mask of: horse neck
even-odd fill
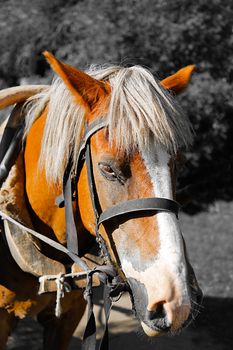
[[[66,242],[66,230],[64,208],[58,208],[55,203],[57,196],[61,194],[61,186],[52,184],[48,184],[44,171],[39,171],[38,167],[41,143],[46,119],[47,114],[45,111],[34,123],[29,132],[27,137],[24,154],[25,172],[25,182],[27,195],[29,204],[29,208],[34,226],[38,231],[46,235],[57,239],[60,243],[65,244]],[[75,221],[79,238],[80,249],[84,250],[89,238],[89,236],[83,225],[78,212],[78,208],[76,208],[74,203],[74,209],[77,214],[75,217]]]

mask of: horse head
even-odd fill
[[[179,110],[168,90],[178,93],[184,89],[188,83],[194,66],[188,66],[160,82],[151,75],[146,69],[136,66],[128,68],[116,67],[107,67],[100,70],[93,70],[88,74],[61,62],[49,53],[45,53],[48,62],[61,79],[52,88],[56,97],[51,96],[48,105],[48,115],[45,127],[41,156],[48,179],[56,181],[60,178],[72,147],[75,167],[78,146],[84,131],[84,122],[90,124],[101,117],[106,118],[106,127],[95,133],[90,140],[93,174],[99,205],[102,211],[120,203],[133,199],[153,197],[175,200],[176,164],[177,150],[191,142],[192,136],[189,123]],[[106,243],[112,260],[129,285],[136,314],[147,336],[153,336],[170,331],[175,332],[184,326],[193,315],[201,293],[187,255],[178,218],[171,212],[143,212],[114,218],[100,226],[100,232]],[[95,220],[88,182],[86,164],[84,163],[77,186],[79,211],[82,223],[87,231],[95,236]]]

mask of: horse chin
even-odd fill
[[[157,330],[155,330],[151,328],[143,322],[141,322],[141,325],[145,333],[148,337],[157,337],[161,336],[165,334],[165,332]]]

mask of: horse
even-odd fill
[[[122,204],[150,198],[160,200],[162,209],[149,211],[144,206],[140,212],[117,216],[99,225],[99,232],[112,264],[129,287],[136,316],[148,337],[177,332],[196,316],[201,292],[187,254],[176,210],[164,207],[165,200],[171,207],[176,201],[176,170],[177,154],[191,143],[192,133],[190,123],[181,111],[173,95],[180,93],[188,85],[194,66],[188,66],[161,81],[156,78],[146,69],[140,66],[125,67],[117,66],[92,67],[85,72],[60,61],[48,52],[43,53],[57,77],[50,86],[38,89],[34,88],[25,92],[23,87],[4,96],[3,107],[16,103],[23,103],[24,133],[24,146],[13,167],[15,180],[8,180],[2,185],[17,188],[13,204],[20,213],[23,200],[34,229],[64,246],[67,244],[65,207],[55,205],[56,198],[62,193],[64,174],[71,158],[70,174],[74,174],[78,166],[79,150],[85,130],[90,125],[101,120],[105,123],[92,133],[88,142],[91,159],[92,178],[98,199],[98,206],[103,212]],[[87,306],[81,289],[75,289],[65,294],[61,301],[62,311],[59,318],[54,315],[56,292],[38,294],[38,279],[28,273],[23,272],[15,262],[1,236],[0,273],[0,350],[4,349],[9,335],[21,317],[36,316],[44,328],[44,349],[65,350]],[[73,184],[78,195],[72,203],[74,223],[77,230],[79,256],[88,252],[96,235],[96,217],[90,185],[87,163],[84,159],[77,181]],[[42,243],[40,248],[47,256],[59,262],[64,262],[64,256]],[[76,250],[71,244],[70,249]]]

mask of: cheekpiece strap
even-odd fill
[[[78,255],[79,253],[78,240],[78,236],[75,223],[72,203],[75,197],[73,195],[72,177],[73,161],[73,154],[71,154],[67,165],[65,171],[63,179],[63,195],[61,195],[57,198],[56,202],[59,207],[65,207],[66,234],[67,244],[68,249],[72,252]],[[80,144],[79,153],[78,151],[77,167],[75,175],[75,186],[77,184],[83,164],[85,153],[90,137],[96,132],[106,126],[106,121],[102,118],[95,120],[92,124],[85,126],[84,134]]]

